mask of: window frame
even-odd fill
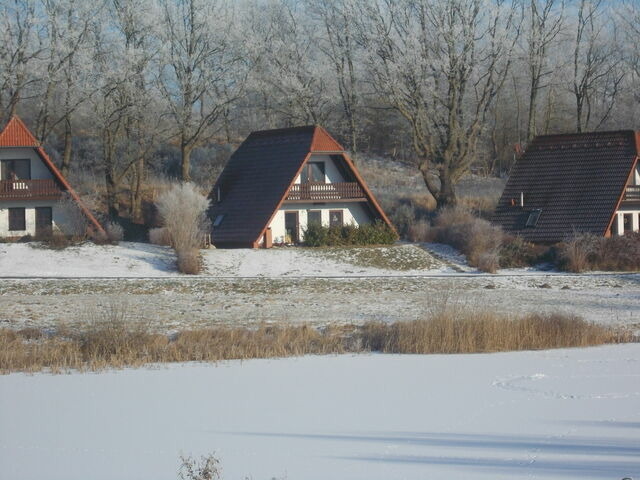
[[[11,232],[19,232],[26,231],[26,207],[9,207],[8,210],[8,230]],[[16,219],[15,214],[21,211],[21,221],[16,225]],[[22,228],[13,228],[11,227],[22,226]]]
[[[20,180],[31,180],[32,178],[31,159],[17,158],[19,159],[4,159],[0,160],[0,171],[1,179],[5,181]],[[27,178],[20,178],[16,177],[15,179],[10,178],[10,173],[15,173],[15,162],[23,163],[27,165]]]
[[[303,184],[327,184],[326,173],[326,162],[322,161],[308,161],[303,168],[301,175],[300,182]],[[320,165],[323,177],[322,181],[311,180],[313,172],[312,165]]]
[[[329,213],[329,226],[332,227],[343,227],[344,225],[344,212],[341,208],[341,210],[330,210]],[[333,218],[332,218],[334,214],[339,214],[340,218],[340,223],[338,224],[334,222],[333,223]]]

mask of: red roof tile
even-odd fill
[[[0,147],[39,147],[40,144],[18,116],[12,116],[2,132],[0,134]]]

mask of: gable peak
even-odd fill
[[[9,119],[7,124],[0,134],[0,147],[33,147],[35,148],[40,146],[40,144],[23,122],[16,114]]]

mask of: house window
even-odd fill
[[[343,211],[341,210],[331,210],[329,214],[330,218],[330,227],[342,227],[343,225]]]
[[[224,218],[224,214],[219,214],[221,215],[217,215],[213,223],[213,227],[219,227],[222,222]]]
[[[9,160],[4,160],[0,161],[0,174],[2,180],[31,180],[31,164],[29,159],[11,159]]]
[[[325,170],[325,162],[308,162],[304,167],[301,174],[301,183],[326,183]]]
[[[530,212],[526,223],[526,227],[534,227],[536,226],[539,219],[541,213],[541,209],[535,209]]]
[[[9,231],[22,231],[26,230],[25,208],[9,208]]]
[[[307,213],[307,224],[310,225],[314,224],[315,225],[322,225],[321,212],[320,210],[309,210]]]

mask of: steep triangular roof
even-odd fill
[[[52,161],[41,145],[19,117],[15,115],[9,119],[7,124],[0,134],[0,148],[33,148],[39,155],[43,163],[49,170],[62,187],[67,191],[76,202],[89,221],[92,227],[98,231],[104,233],[104,229],[85,205],[66,179]]]
[[[40,146],[40,144],[18,116],[12,116],[0,135],[0,147],[31,147],[35,148]]]
[[[624,194],[625,187],[637,161],[639,137],[634,131],[617,131],[576,134],[552,135],[536,137],[512,169],[507,184],[494,213],[493,221],[499,224],[507,231],[535,242],[557,242],[565,240],[575,232],[585,232],[603,236],[607,232]],[[541,211],[535,227],[526,225],[532,211],[537,209]],[[520,207],[521,193],[524,199],[524,206]]]
[[[213,188],[210,195],[212,206],[209,213],[212,221],[219,215],[224,215],[224,221],[213,231],[213,240],[216,245],[250,247],[255,246],[285,199],[288,191],[310,156],[319,153],[340,155],[362,188],[372,208],[383,221],[391,224],[341,145],[320,126],[298,127],[252,132],[233,154],[224,169]],[[217,203],[218,189],[220,189],[221,201]]]

